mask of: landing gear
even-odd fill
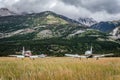
[[[99,57],[97,57],[96,60],[99,60]]]
[[[80,60],[82,59],[80,58],[79,58]]]

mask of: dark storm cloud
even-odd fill
[[[92,12],[105,11],[111,14],[118,13],[120,12],[120,7],[119,9],[120,5],[120,1],[118,0],[62,0],[64,3],[72,5],[79,7],[83,7],[91,11]]]
[[[31,13],[36,12],[36,13],[44,11],[53,11],[60,14],[64,15],[71,18],[86,17],[90,17],[95,18],[95,19],[100,21],[102,20],[106,20],[119,19],[120,15],[120,0],[0,0],[0,8],[5,7],[9,9],[18,13],[22,13],[24,12]]]

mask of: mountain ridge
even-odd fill
[[[4,8],[0,8],[0,16],[9,16],[16,15],[18,14],[14,12],[9,10],[10,9]]]
[[[91,27],[87,27],[83,24],[80,24],[80,23],[74,20],[70,19],[66,17],[52,12],[46,11],[47,12],[28,14],[20,15],[6,16],[0,17],[0,56],[3,56],[13,54],[17,53],[15,52],[21,49],[19,48],[24,46],[30,49],[35,54],[41,54],[41,53],[53,56],[64,56],[65,53],[69,53],[76,54],[76,53],[80,54],[84,53],[84,51],[88,49],[88,45],[93,44],[95,53],[108,53],[112,52],[118,54],[120,44],[115,40],[113,40],[110,38],[108,33],[104,33],[100,31],[93,29],[89,28]]]
[[[63,30],[64,30],[64,29],[65,27],[68,28],[68,30],[71,29],[75,28],[72,26],[76,26],[75,29],[78,26],[85,26],[81,24],[78,24],[80,23],[76,21],[68,18],[64,16],[54,13],[50,11],[45,11],[45,12],[34,14],[36,13],[31,14],[21,15],[9,16],[1,17],[0,20],[0,34],[1,38],[14,36],[15,35],[20,34],[24,34],[31,33],[41,31],[41,29],[44,30],[42,29],[46,30],[44,31],[40,34],[47,34],[46,36],[50,33],[47,33],[50,32],[51,32],[49,29],[50,27],[50,29],[53,28],[52,30],[58,28],[58,30],[60,25],[61,27],[60,29]],[[57,35],[53,32],[53,30],[51,34],[50,36],[53,35]],[[41,32],[39,32],[37,36],[41,36],[39,35],[40,33]],[[66,26],[64,27],[62,27],[62,26]],[[61,33],[60,30],[59,33]],[[69,26],[70,28],[67,27]],[[45,32],[47,31],[49,31],[47,32]],[[53,33],[55,34],[52,34]]]
[[[75,20],[78,21],[80,23],[85,25],[89,27],[99,22],[96,21],[92,18],[83,17],[79,17],[79,18]]]
[[[98,23],[91,26],[92,29],[100,30],[100,31],[108,33],[107,32],[109,33],[110,32],[118,26],[120,26],[120,21],[119,20],[117,21],[104,21],[106,22],[103,21]]]

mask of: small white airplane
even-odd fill
[[[112,54],[99,54],[101,55],[97,54],[93,54],[92,46],[91,45],[91,49],[87,51],[86,50],[84,55],[72,54],[66,54],[64,55],[68,57],[81,58],[79,59],[84,58],[88,58],[86,59],[91,58],[96,58],[97,61],[98,59],[104,57],[113,56],[115,54],[110,53]]]
[[[23,59],[23,58],[28,57],[31,59],[40,58],[45,58],[47,56],[45,54],[37,55],[32,55],[31,51],[25,51],[25,50],[24,46],[21,54],[22,55],[8,55],[11,57],[15,57]]]

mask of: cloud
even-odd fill
[[[5,7],[9,9],[18,13],[26,12],[31,13],[36,12],[36,13],[44,11],[53,11],[59,14],[61,14],[71,18],[86,17],[91,17],[99,21],[104,20],[108,20],[119,19],[120,15],[120,0],[0,0],[0,8]]]
[[[72,0],[61,0],[66,4],[76,6],[81,12],[84,11],[80,9],[83,8],[88,14],[88,16],[93,18],[99,21],[103,21],[104,19],[104,21],[111,20],[120,19],[119,16],[120,18],[120,7],[119,9],[120,5],[120,0],[74,0],[76,1]]]
[[[71,0],[61,0],[67,4],[73,5],[79,7],[83,7],[87,9],[92,12],[104,11],[104,10],[108,13],[112,14],[116,13],[120,13],[120,7],[119,9],[120,5],[119,2],[120,4],[120,0],[75,0],[77,1]]]

